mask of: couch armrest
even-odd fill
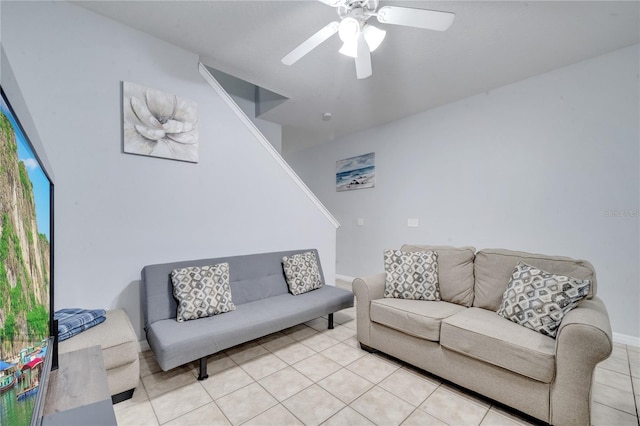
[[[574,309],[567,314],[560,325],[556,339],[556,375],[551,387],[550,404],[550,424],[571,424],[590,425],[590,399],[593,375],[596,365],[610,356],[612,349],[612,333],[607,310],[601,299],[595,298],[583,301]]]
[[[384,292],[386,276],[384,272],[373,275],[355,279],[352,284],[353,292],[356,298],[357,326],[357,335],[359,342],[370,347],[370,304],[372,300],[384,298]]]

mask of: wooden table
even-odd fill
[[[46,397],[42,425],[84,426],[89,425],[117,425],[107,381],[106,373],[100,347],[93,347],[59,355],[59,366],[58,370],[51,372]]]

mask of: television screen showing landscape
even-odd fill
[[[2,96],[0,123],[0,378],[0,425],[26,425],[30,424],[48,345],[50,313],[50,222],[51,184],[10,109]]]

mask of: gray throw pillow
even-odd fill
[[[229,281],[229,263],[222,263],[214,265],[197,267],[196,266],[177,269],[171,272],[171,278],[173,286],[173,294],[178,303],[176,320],[180,322],[207,317],[231,311],[237,309],[233,303]]]
[[[515,268],[503,296],[502,302],[497,312],[500,316],[545,335],[555,338],[562,319],[571,310],[576,307],[578,303],[588,295],[590,286],[590,280],[581,280],[566,276],[549,273],[519,261]]]
[[[397,250],[385,250],[384,255],[384,260],[386,276],[384,298],[393,298],[436,301],[441,301],[438,278],[438,273],[437,252],[433,251],[417,252],[409,252]]]
[[[294,295],[299,295],[323,286],[320,275],[319,268],[315,252],[309,251],[310,252],[301,253],[290,256],[286,256],[282,258],[283,267],[286,279],[290,292]]]

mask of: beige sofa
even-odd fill
[[[596,295],[596,275],[591,263],[582,260],[497,249],[487,249],[477,252],[471,247],[405,246],[401,251],[418,251],[435,250],[438,254],[439,283],[442,302],[384,298],[385,273],[354,279],[353,290],[357,300],[357,337],[364,349],[381,351],[550,424],[559,425],[590,425],[590,393],[595,366],[610,355],[612,348],[612,334],[606,307]],[[592,281],[590,295],[564,317],[555,339],[544,335],[503,318],[496,313],[513,270],[519,260],[549,272]]]
[[[101,347],[109,389],[114,404],[131,398],[139,380],[139,371],[140,367],[138,353],[138,344],[134,330],[125,311],[120,309],[106,311],[106,320],[100,324],[59,343],[59,353],[64,353],[96,346]]]

